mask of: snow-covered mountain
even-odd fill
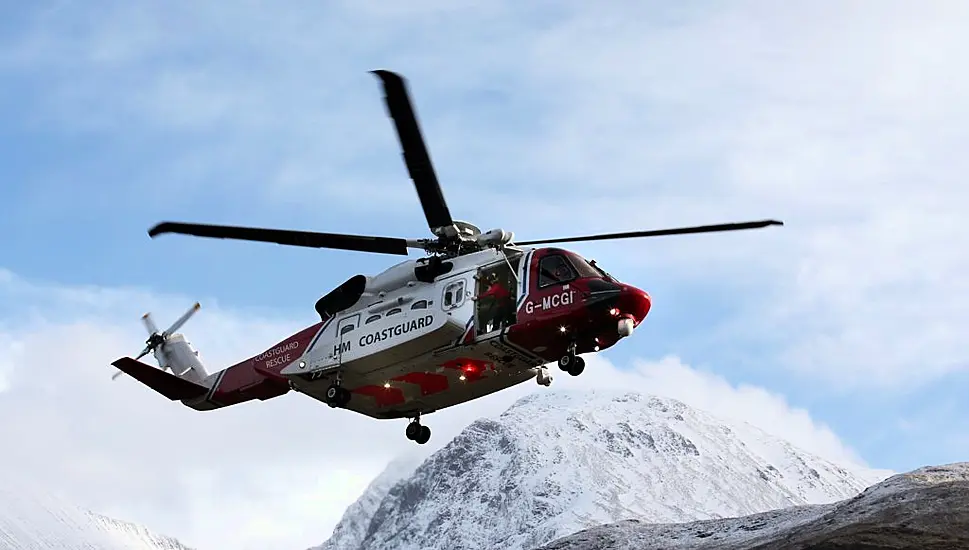
[[[969,462],[929,467],[898,475],[871,487],[856,497],[832,504],[796,507],[744,517],[677,524],[643,524],[637,521],[629,521],[597,527],[557,540],[541,548],[545,550],[776,550],[796,548],[802,550],[829,548],[855,548],[895,550],[953,550],[969,548]]]
[[[320,548],[328,550],[337,550],[343,548],[345,544],[354,545],[365,538],[370,527],[371,519],[387,494],[398,482],[410,476],[421,463],[417,455],[406,455],[391,462],[380,475],[373,480],[358,500],[348,507],[340,521],[335,528],[329,540]]]
[[[156,534],[138,525],[112,519],[83,510],[55,495],[28,484],[5,478],[0,481],[0,550],[193,550],[174,539]]]
[[[886,475],[881,472],[832,464],[748,425],[724,421],[675,400],[632,393],[600,391],[537,393],[521,399],[498,418],[478,420],[409,475],[398,467],[383,474],[347,513],[320,550],[495,549],[526,550],[589,527],[633,518],[651,522],[679,522],[746,515],[797,505],[832,502],[853,496]]]

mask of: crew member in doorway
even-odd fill
[[[484,313],[481,325],[487,333],[510,324],[511,303],[511,294],[504,284],[500,281],[497,273],[493,272],[487,276],[488,288],[478,296],[476,300],[483,300],[479,309],[479,313]]]

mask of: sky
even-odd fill
[[[293,395],[202,414],[186,409],[125,378],[111,382],[111,360],[140,351],[145,337],[138,317],[150,310],[160,326],[172,321],[198,299],[203,308],[183,329],[213,371],[256,353],[315,320],[314,301],[356,273],[375,274],[395,262],[391,257],[167,235],[151,241],[146,229],[164,219],[416,238],[429,236],[419,202],[404,167],[373,69],[392,69],[405,75],[452,215],[489,229],[501,227],[527,239],[771,218],[786,226],[727,234],[576,244],[570,247],[653,296],[653,310],[633,337],[591,360],[581,378],[557,376],[552,387],[624,387],[678,398],[722,416],[747,421],[830,460],[898,471],[969,458],[969,356],[962,333],[969,324],[969,238],[960,221],[969,204],[969,69],[962,58],[969,49],[969,4],[959,1],[735,2],[456,2],[451,0],[191,3],[62,0],[4,4],[0,25],[0,405],[1,466],[59,490],[79,505],[172,535],[201,549],[299,549],[324,541],[344,510],[389,460],[416,447],[403,437],[404,421],[376,421]],[[546,389],[530,383],[424,418],[435,434],[422,453],[435,450],[477,417],[498,414],[520,396]]]

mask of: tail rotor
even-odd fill
[[[145,356],[149,353],[154,352],[159,361],[162,370],[166,369],[169,363],[162,358],[158,356],[160,351],[163,356],[165,352],[165,345],[171,335],[184,325],[200,308],[200,304],[197,301],[192,307],[172,324],[169,328],[162,332],[159,332],[157,326],[152,319],[150,313],[143,314],[142,321],[149,334],[145,347],[135,359],[138,360]],[[112,376],[112,380],[116,379],[124,373],[120,370]]]

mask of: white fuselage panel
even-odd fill
[[[474,270],[445,275],[433,283],[410,282],[392,293],[387,293],[380,299],[372,298],[370,304],[339,314],[325,324],[319,335],[301,360],[283,370],[282,375],[297,375],[326,372],[342,366],[345,371],[363,374],[409,360],[435,349],[453,344],[464,335],[473,314],[473,303],[470,298],[474,287]]]

